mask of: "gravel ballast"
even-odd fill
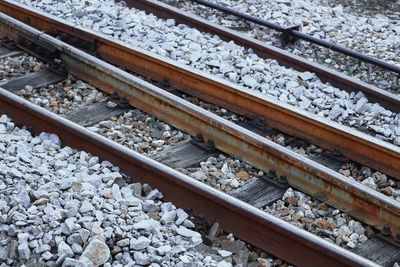
[[[134,109],[117,117],[112,117],[93,126],[89,129],[140,153],[150,155],[166,148],[190,139],[190,136],[153,117],[137,109]],[[105,94],[88,84],[71,76],[66,80],[57,84],[35,89],[27,86],[17,93],[26,99],[55,113],[63,115],[75,109],[101,101],[113,102],[108,100]],[[252,167],[221,155],[218,159],[212,159],[208,162],[203,162],[204,166],[181,171],[190,176],[205,182],[220,190],[227,192],[242,186],[258,177],[257,170],[251,170]],[[346,163],[339,169],[334,169],[342,174],[388,196],[400,201],[400,193],[399,184],[385,175],[374,171],[365,166],[359,166],[354,163]],[[319,154],[324,150],[311,144],[306,145],[280,133],[263,136],[306,157]],[[202,101],[194,97],[182,95],[182,98],[192,103],[235,123],[240,124],[246,121],[246,119],[224,109]],[[2,69],[8,69],[8,76],[16,78],[20,68],[13,68],[16,62],[25,61],[24,67],[28,70],[38,70],[42,64],[33,57],[25,55],[20,57],[8,58],[3,61]],[[240,169],[246,171],[250,170],[251,175],[243,177],[234,175],[239,173]],[[229,172],[221,171],[224,164],[230,165],[233,161],[234,171],[230,173],[230,168],[223,168]],[[205,176],[201,172],[201,168],[208,170],[212,168]]]
[[[61,146],[57,135],[43,133],[33,138],[28,131],[14,127],[13,123],[3,114],[0,125],[6,127],[6,131],[1,133],[0,144],[1,155],[0,159],[1,190],[4,197],[0,202],[1,210],[1,254],[6,263],[14,266],[40,258],[41,261],[62,263],[69,262],[69,266],[83,262],[89,262],[89,266],[98,266],[107,262],[110,255],[115,263],[126,264],[135,262],[144,265],[154,262],[183,265],[185,261],[192,262],[201,261],[202,256],[194,251],[194,246],[202,242],[200,234],[189,229],[195,227],[189,220],[183,219],[176,225],[177,218],[189,217],[184,211],[178,209],[171,203],[161,201],[162,193],[143,184],[124,185],[118,167],[84,152]],[[176,215],[166,218],[170,212]]]
[[[329,6],[329,1],[315,0],[285,1],[240,0],[236,1],[228,0],[211,0],[211,2],[236,10],[284,27],[296,25],[301,25],[301,31],[314,37],[336,43],[345,47],[349,47],[375,57],[386,61],[391,64],[400,66],[400,54],[398,46],[400,42],[400,26],[398,19],[400,16],[400,8],[397,9],[393,7],[392,10],[378,10],[378,14],[362,14],[362,6],[355,9],[338,3]],[[200,9],[205,14],[210,15],[211,9],[203,7],[189,1],[176,1],[164,0],[164,2],[170,3],[180,7],[187,11],[201,14]],[[234,23],[233,17],[228,17],[223,19],[215,13],[214,16],[207,17],[211,21],[228,26],[235,26],[230,24]],[[391,11],[391,14],[384,14]]]
[[[203,33],[183,25],[175,25],[174,19],[163,20],[135,9],[130,9],[121,4],[116,4],[112,1],[108,0],[97,1],[92,3],[77,1],[54,2],[49,0],[43,1],[20,1],[26,4],[37,8],[75,24],[90,28],[123,41],[204,71],[238,84],[254,92],[260,93],[259,97],[272,98],[348,126],[365,131],[371,135],[400,146],[400,115],[387,110],[376,103],[372,103],[360,92],[349,93],[322,82],[312,73],[295,71],[279,65],[276,60],[258,58],[251,50],[236,45],[232,42],[223,42],[219,37]]]
[[[7,57],[0,60],[0,84],[5,83],[12,79],[17,78],[29,73],[34,72],[39,72],[43,64],[34,57],[23,54],[25,55],[14,57]]]
[[[43,133],[33,137],[27,129],[15,127],[14,123],[5,115],[0,115],[0,191],[3,196],[0,201],[0,266],[18,266],[36,264],[71,266],[138,266],[188,266],[215,266],[222,267],[234,264],[248,264],[248,266],[288,266],[281,261],[273,259],[263,252],[256,252],[243,242],[235,239],[232,235],[222,235],[217,224],[212,227],[207,235],[213,242],[212,246],[203,244],[202,235],[197,232],[189,214],[170,203],[162,200],[162,193],[146,184],[135,183],[126,185],[124,178],[118,167],[89,154],[69,147],[62,147],[59,139],[55,134]]]
[[[232,158],[225,162],[226,157],[222,155],[222,161],[211,158],[208,162],[204,162],[202,168],[196,168],[185,170],[188,175],[199,180],[204,180],[206,176],[202,175],[201,169],[209,169],[210,165],[213,168],[209,176],[210,180],[205,181],[227,192],[233,190],[229,183],[233,178],[233,185],[243,186],[249,180],[254,180],[254,178],[262,176],[264,174],[257,174],[257,170],[253,169],[249,166],[241,162],[240,164],[233,164],[233,173],[227,171],[228,178],[220,173],[224,163],[228,165],[235,161]],[[345,161],[341,166],[337,164],[334,166],[327,166],[339,173],[372,189],[380,192],[400,202],[400,182],[380,172],[373,170],[367,166],[366,167],[346,159],[341,159]],[[323,157],[326,150],[307,142],[272,129],[258,134],[272,141],[303,156],[310,158],[314,160]],[[245,125],[249,123],[248,119],[209,103],[202,101],[195,97],[182,95],[182,98],[190,102],[223,118],[239,125]],[[231,174],[238,173],[238,167],[243,170],[249,171],[250,175],[245,175],[246,179]],[[228,167],[224,169],[230,170]],[[217,172],[214,167],[217,167]]]
[[[205,161],[200,163],[200,167],[196,167],[177,170],[197,180],[207,184],[221,191],[228,193],[250,182],[255,180],[263,175],[263,172],[259,171],[251,166],[241,161],[222,154],[217,157],[210,157]]]
[[[389,0],[377,1],[327,0],[275,1],[266,2],[261,0],[247,1],[212,0],[211,2],[263,19],[281,26],[300,26],[300,31],[320,39],[329,41],[398,66],[400,65],[400,34],[399,30],[400,6],[398,2]],[[280,33],[203,6],[190,1],[178,0],[161,0],[166,3],[220,25],[245,33],[254,38],[286,50],[303,57],[375,85],[383,89],[396,93],[400,93],[400,79],[399,75],[372,65],[316,45],[303,41],[296,42],[285,46],[281,40]]]
[[[5,266],[38,261],[56,262],[69,266],[86,263],[97,266],[107,261],[106,266],[116,266],[134,264],[147,265],[151,262],[158,265],[177,266],[193,263],[208,266],[229,266],[243,262],[264,266],[284,264],[264,254],[256,253],[240,243],[246,254],[225,250],[222,240],[233,243],[239,243],[232,235],[213,239],[213,247],[202,244],[202,238],[188,214],[173,205],[162,201],[162,193],[143,184],[127,185],[117,167],[85,153],[66,147],[62,148],[56,136],[44,133],[34,138],[25,130],[16,128],[6,116],[0,118],[0,129],[7,138],[0,138],[0,151],[7,152],[0,157],[0,164],[6,171],[0,173],[4,178],[0,186],[0,192],[6,192],[7,196],[0,206],[1,215],[0,256],[7,253],[11,258],[5,258]],[[343,247],[352,248],[366,241],[372,231],[345,214],[290,188],[279,201],[264,210]],[[138,110],[134,110],[100,123],[90,129],[144,154],[160,150],[166,145],[175,144],[190,138],[171,127]],[[71,77],[66,82],[38,90],[27,87],[20,94],[33,102],[61,115],[78,107],[105,100],[105,95],[90,86]],[[223,191],[229,192],[255,179],[263,174],[240,161],[222,155],[217,158],[210,158],[199,167],[187,170],[189,175],[196,179],[205,181]],[[386,177],[361,168],[360,173],[371,176],[375,184],[388,182]],[[354,176],[358,175],[353,166],[344,166],[342,171]],[[92,256],[96,249],[103,249],[105,259]],[[82,228],[90,232],[87,239],[83,240],[81,233]],[[43,241],[47,232],[53,239],[47,243]],[[362,181],[367,186],[374,187],[369,178]],[[71,204],[75,209],[72,213],[75,220],[69,220]],[[7,250],[5,244],[14,243],[14,250]],[[40,251],[41,247],[46,245],[50,246],[50,250]],[[131,142],[128,136],[142,138]],[[46,234],[36,236],[35,230]],[[145,210],[146,203],[150,205],[149,210]],[[143,229],[135,225],[147,225]],[[112,178],[103,178],[111,173]],[[25,171],[32,177],[27,179]],[[175,250],[176,242],[181,242]],[[142,247],[143,242],[148,246]]]
[[[161,121],[156,118],[137,109],[133,109],[118,117],[113,117],[108,120],[103,121],[89,128],[89,129],[102,135],[114,141],[138,152],[144,154],[157,153],[157,151],[165,149],[166,147],[175,145],[190,139],[190,135],[182,132]]]
[[[71,76],[66,80],[59,83],[36,89],[33,88],[29,85],[17,92],[18,95],[23,97],[37,105],[47,109],[57,114],[62,115],[77,109],[81,107],[106,100],[106,95],[88,84],[80,80],[77,80]]]
[[[302,229],[304,229],[333,243],[346,248],[354,248],[359,244],[365,242],[374,232],[371,228],[365,225],[344,213],[327,205],[310,196],[289,187],[281,199],[269,206],[261,208],[266,212],[284,220]],[[217,189],[228,193],[251,182],[252,182],[266,174],[250,166],[241,161],[220,154],[219,157],[212,157],[201,163],[199,168],[177,169],[181,172],[195,179],[205,183]]]
[[[265,208],[265,211],[283,219],[299,227],[309,231],[341,246],[351,248],[367,240],[365,226],[343,213],[337,211],[312,198],[290,188],[282,199],[270,207]],[[150,154],[155,153],[169,145],[174,145],[189,138],[189,136],[150,116],[136,109],[133,109],[118,117],[113,117],[109,120],[103,121],[88,129],[100,133],[108,138],[143,154]],[[197,168],[180,169],[178,170],[217,189],[228,193],[264,175],[264,173],[236,159],[222,155],[213,157],[204,162]],[[29,90],[25,89],[20,93],[24,96],[29,95],[28,99],[52,111],[60,114],[93,102],[96,96],[104,101],[105,96],[96,89],[70,76],[67,81],[61,83],[55,87],[51,86],[36,90]],[[220,108],[202,102],[193,98],[189,98],[192,102],[236,123],[240,122],[243,118]],[[285,136],[279,135],[271,139],[285,146]],[[63,103],[62,107],[43,104],[44,99],[51,99],[51,102]],[[346,231],[356,222],[359,234],[351,236],[355,231]],[[72,93],[75,97],[69,97],[70,101],[65,101],[65,91]],[[220,261],[224,258],[215,258]],[[66,91],[64,87],[70,88]]]

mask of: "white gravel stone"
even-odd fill
[[[80,208],[79,207],[79,212],[84,213],[89,212],[94,210],[94,206],[89,202],[90,201],[84,200]]]
[[[135,252],[134,254],[134,258],[137,263],[137,264],[142,265],[149,265],[151,262],[151,257],[150,259],[149,255],[139,252]]]
[[[184,237],[188,237],[190,238],[194,236],[198,236],[200,234],[198,233],[188,229],[187,228],[183,226],[179,226],[178,230],[177,228],[177,233],[182,236]]]
[[[102,241],[98,239],[93,239],[88,245],[82,254],[81,258],[80,256],[80,261],[89,262],[94,266],[99,266],[105,263],[108,259],[110,255],[110,251],[107,245]]]
[[[313,199],[298,191],[289,188],[282,197],[282,201],[277,201],[269,207],[264,208],[266,211],[278,217],[312,233],[320,233],[323,232],[324,239],[345,247],[354,247],[360,243],[364,242],[368,239],[365,235],[366,229],[364,225],[345,214]]]
[[[172,249],[172,247],[168,245],[163,246],[159,247],[156,249],[157,251],[161,256],[166,255],[170,253]]]
[[[156,233],[160,230],[161,226],[159,222],[153,219],[148,219],[150,220],[144,220],[134,224],[133,227],[133,228],[138,230],[142,229]]]
[[[49,265],[76,266],[128,266],[134,262],[146,265],[156,261],[163,266],[182,266],[183,261],[189,264],[203,265],[201,253],[197,251],[196,246],[203,245],[200,233],[187,228],[196,226],[189,220],[189,215],[181,209],[177,209],[172,203],[162,201],[162,193],[146,184],[124,184],[122,176],[114,166],[88,154],[66,147],[62,147],[57,136],[44,133],[40,142],[35,141],[28,131],[14,128],[0,135],[0,143],[16,147],[24,147],[31,154],[29,163],[14,154],[14,150],[6,150],[0,154],[0,183],[0,187],[5,196],[0,201],[0,260],[5,259],[10,266],[23,266],[32,261],[36,264],[38,258]],[[56,159],[61,159],[68,164],[55,164]],[[44,172],[38,172],[37,168],[44,168]],[[16,171],[20,171],[23,175],[15,175]],[[214,261],[210,266],[216,266],[218,262]],[[5,141],[4,135],[11,137]],[[66,183],[68,178],[72,183]],[[177,225],[174,220],[180,220]],[[8,246],[2,246],[5,241]],[[144,209],[149,203],[148,210]],[[92,168],[98,164],[99,168]]]
[[[160,222],[164,224],[168,224],[174,222],[177,214],[176,210],[173,210],[169,211],[165,211],[160,220]]]
[[[18,253],[21,258],[25,260],[29,260],[31,255],[31,253],[27,243],[23,243],[19,245],[18,246]]]
[[[71,248],[68,244],[63,241],[61,241],[58,246],[58,248],[57,252],[59,256],[63,256],[72,257],[74,256],[74,254]]]
[[[2,134],[6,133],[7,129],[6,130],[6,125],[4,124],[0,124],[0,134]]]
[[[218,250],[218,254],[222,257],[224,258],[232,255],[232,252],[224,250]]]
[[[189,215],[183,210],[181,209],[177,209],[176,211],[177,219],[175,223],[176,225],[180,225],[181,224],[187,219],[188,219]]]
[[[71,247],[72,251],[76,254],[80,254],[84,251],[83,250],[82,246],[76,243],[72,244]]]
[[[48,251],[47,251],[43,253],[42,256],[43,259],[48,261],[49,260],[53,258],[54,257],[52,253]]]
[[[134,239],[134,238],[130,240],[130,248],[136,250],[141,250],[147,248],[150,244],[151,242],[152,241],[147,238],[143,236],[138,237],[140,238]]]
[[[368,178],[361,182],[364,185],[370,188],[375,190],[377,187],[373,178],[371,177]]]

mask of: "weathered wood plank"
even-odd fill
[[[106,120],[114,116],[118,116],[126,112],[132,108],[128,106],[121,107],[120,104],[114,108],[107,107],[107,101],[101,101],[103,102],[94,103],[88,106],[85,106],[79,109],[70,112],[64,115],[64,117],[74,122],[86,127],[92,126],[104,120]]]
[[[15,46],[15,45],[8,46],[6,45],[2,42],[0,45],[0,60],[5,58],[10,57],[18,56],[23,54],[25,53],[21,50],[15,50],[17,49]]]
[[[196,145],[189,141],[189,142],[182,143],[174,146],[169,147],[162,151],[154,155],[151,155],[151,158],[160,162],[170,167],[175,168],[184,168],[191,167],[197,165],[201,162],[212,156],[219,155],[217,154],[221,153],[214,149],[210,150],[204,149]]]
[[[331,169],[336,171],[340,170],[345,163],[349,161],[349,160],[341,156],[337,156],[328,151],[324,151],[324,153],[320,154],[312,154],[305,157],[307,157],[314,161]]]
[[[15,93],[16,92],[23,89],[28,85],[34,88],[39,88],[65,80],[67,78],[67,74],[60,74],[52,71],[48,69],[43,69],[38,72],[29,73],[23,76],[9,81],[2,84],[1,83],[1,87],[7,90]]]
[[[13,57],[18,56],[23,54],[23,52],[21,51],[17,51],[5,50],[6,48],[2,49],[0,49],[0,60],[8,57]]]
[[[6,54],[10,52],[11,52],[11,50],[1,45],[0,46],[0,56],[4,55],[2,54]]]
[[[390,242],[383,239],[378,236],[375,236],[360,244],[355,248],[351,251],[381,265],[387,267],[392,267],[395,262],[400,262],[400,246],[395,245]]]
[[[279,187],[265,180],[261,179],[257,179],[230,193],[230,195],[258,208],[262,208],[273,203],[282,197],[286,190],[285,188]]]

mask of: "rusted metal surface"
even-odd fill
[[[138,8],[154,14],[158,17],[167,19],[171,18],[175,19],[177,23],[181,23],[196,28],[201,31],[220,36],[224,40],[229,41],[233,40],[237,44],[241,45],[248,48],[252,48],[255,53],[264,58],[274,58],[282,65],[302,71],[309,71],[317,74],[320,79],[346,91],[352,91],[356,90],[361,91],[372,101],[377,102],[393,111],[400,112],[400,97],[390,93],[371,85],[350,77],[314,62],[305,59],[285,51],[281,49],[257,40],[245,34],[234,31],[201,18],[195,15],[176,8],[156,0],[123,0],[128,6]]]
[[[6,113],[15,121],[27,126],[36,134],[44,131],[58,134],[63,144],[92,153],[119,166],[123,172],[135,178],[133,181],[146,182],[161,190],[166,200],[173,201],[176,205],[184,208],[188,207],[192,209],[194,213],[204,215],[209,222],[219,221],[227,231],[232,232],[238,237],[293,264],[300,266],[379,266],[372,262],[287,223],[195,180],[157,162],[126,148],[44,109],[39,107],[0,88],[0,113]]]
[[[245,90],[236,85],[200,72],[167,59],[162,59],[146,51],[110,39],[79,27],[74,27],[53,17],[45,17],[42,13],[29,10],[10,0],[0,2],[0,10],[22,21],[27,22],[32,26],[50,33],[62,32],[77,36],[90,42],[96,43],[97,54],[103,59],[150,78],[161,81],[167,80],[171,86],[209,102],[222,106],[246,117],[262,119],[270,126],[279,130],[308,141],[329,150],[338,152],[355,161],[374,168],[400,180],[400,149],[395,146],[325,119],[282,103],[266,96]],[[150,4],[154,1],[143,1]]]
[[[218,149],[241,159],[265,171],[275,170],[278,176],[286,176],[291,185],[309,194],[314,196],[368,224],[380,229],[387,225],[391,227],[393,235],[400,233],[400,203],[345,177],[256,134],[185,101],[159,88],[64,43],[29,27],[4,15],[0,14],[0,35],[6,35],[12,38],[17,38],[19,32],[23,31],[33,38],[38,39],[60,51],[61,58],[71,74],[78,78],[86,81],[108,93],[117,93],[127,98],[131,105],[151,114],[172,125],[193,135],[202,134],[206,140],[212,139]]]

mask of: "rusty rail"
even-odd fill
[[[70,40],[77,39],[76,44],[83,43],[89,43],[94,52],[103,59],[137,73],[155,80],[162,81],[167,80],[171,86],[184,92],[198,97],[204,100],[224,107],[248,118],[264,119],[265,123],[272,127],[320,146],[329,150],[339,152],[343,155],[355,161],[383,172],[400,180],[400,148],[393,145],[354,130],[350,128],[279,102],[269,97],[245,90],[236,85],[200,72],[167,59],[163,59],[145,51],[108,38],[80,27],[75,27],[58,19],[38,11],[30,10],[23,6],[10,0],[0,1],[0,11],[10,15],[39,29],[54,35],[66,34]],[[363,85],[362,83],[321,67],[320,72],[333,77],[344,84],[351,84],[350,88]],[[270,48],[293,64],[310,64],[316,68],[321,66],[297,58],[275,48]],[[394,101],[390,102],[399,108],[399,97],[392,97],[387,95],[379,94],[384,102],[387,97]],[[137,4],[144,2],[151,6],[158,5],[155,1],[144,1],[138,0]],[[168,5],[166,10],[174,10]],[[367,88],[371,89],[369,85],[364,84]]]
[[[154,14],[158,17],[167,19],[172,18],[178,23],[186,24],[201,31],[220,36],[224,40],[229,41],[233,40],[237,44],[248,48],[252,48],[255,53],[264,58],[274,58],[282,65],[302,71],[309,71],[315,73],[320,79],[346,91],[351,91],[358,90],[363,92],[371,100],[379,103],[385,107],[393,111],[400,112],[400,97],[371,85],[350,77],[346,75],[300,57],[273,46],[257,40],[246,35],[216,24],[201,18],[195,15],[160,2],[156,0],[123,0],[128,6],[138,8]]]
[[[234,233],[238,237],[291,263],[301,266],[377,266],[377,265],[361,257],[298,228],[218,191],[176,171],[113,142],[101,136],[41,108],[0,88],[0,113],[6,113],[15,121],[27,126],[36,134],[44,131],[58,134],[63,144],[92,153],[119,166],[122,171],[141,182],[145,182],[160,189],[167,200],[172,201],[178,206],[192,208],[195,214],[203,214],[209,222],[219,221],[226,230]]]
[[[22,32],[32,40],[39,40],[47,46],[57,50],[70,73],[108,93],[118,92],[121,96],[126,96],[132,105],[163,120],[168,123],[193,135],[200,133],[207,139],[213,140],[217,148],[227,153],[238,157],[263,170],[275,170],[278,175],[286,176],[291,185],[343,211],[368,224],[380,229],[388,225],[391,229],[393,235],[400,233],[400,203],[366,187],[314,162],[213,114],[183,100],[142,80],[62,42],[23,24],[5,15],[0,14],[0,36],[7,36],[15,41],[19,45],[19,37]]]

